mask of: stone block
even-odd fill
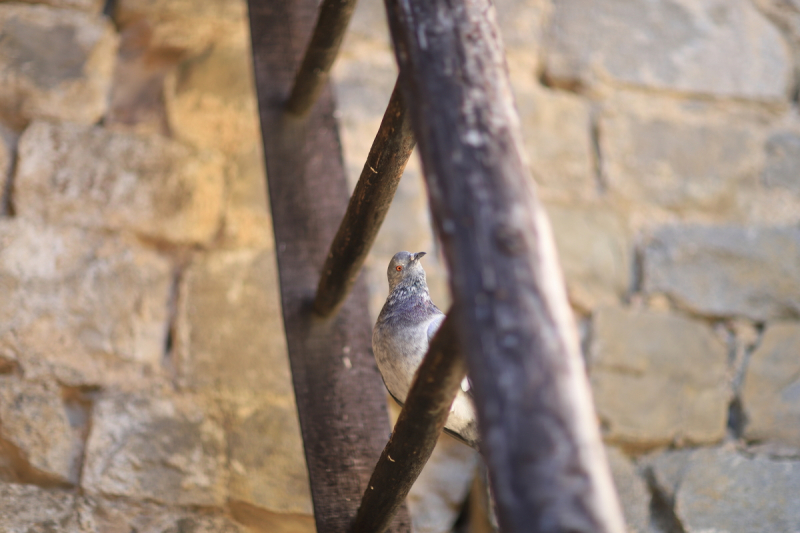
[[[686,531],[723,531],[731,533],[749,533],[757,531],[784,532],[796,531],[800,523],[800,499],[800,462],[771,460],[765,457],[752,457],[743,455],[729,448],[712,448],[678,452],[665,452],[648,460],[653,471],[656,481],[668,496],[674,497],[674,513]]]
[[[143,136],[109,131],[99,127],[35,122],[27,129],[20,139],[17,171],[15,176],[14,203],[18,215],[25,218],[37,218],[53,223],[114,230],[126,230],[153,240],[184,244],[205,243],[214,238],[220,227],[225,186],[225,170],[223,157],[211,152],[199,151],[157,135]]]
[[[765,147],[766,161],[761,177],[763,185],[769,188],[778,188],[785,189],[800,197],[800,133],[792,131],[780,131],[771,135],[767,140]]]
[[[71,121],[87,124],[96,123],[105,113],[118,40],[112,25],[104,17],[70,9],[61,9],[40,5],[1,3],[0,8],[0,33],[4,36],[0,44],[0,110],[5,118],[17,127],[22,127],[35,118]]]
[[[632,448],[646,448],[673,443],[714,443],[724,438],[730,394],[727,376],[727,349],[708,326],[678,315],[647,311],[633,311],[620,308],[602,308],[594,313],[590,355],[590,376],[598,415],[606,440]]]
[[[183,62],[167,76],[164,93],[167,117],[171,133],[177,138],[192,145],[207,149],[217,150],[227,154],[240,154],[245,153],[261,142],[257,104],[252,67],[252,57],[246,18],[242,18],[236,32],[226,37],[226,41],[217,43],[201,56]]]
[[[37,4],[43,4],[58,8],[77,10],[93,13],[99,13],[102,11],[104,4],[104,0],[19,0],[24,3]]]
[[[279,517],[283,515],[300,515],[311,516],[313,512],[308,476],[296,408],[293,402],[278,403],[270,402],[258,406],[241,408],[236,412],[229,437],[231,463],[230,500],[242,503],[268,511]]]
[[[122,498],[104,498],[90,497],[84,506],[84,515],[88,515],[95,528],[91,531],[98,533],[247,533],[249,530],[221,512],[209,509],[195,509],[184,507],[171,507],[157,504],[151,501],[139,501]]]
[[[281,311],[276,260],[274,251],[239,251],[213,252],[196,256],[185,272],[181,283],[177,324],[177,352],[179,356],[180,380],[183,386],[193,390],[239,401],[254,399],[261,401],[268,397],[287,405],[293,405],[294,401]]]
[[[694,313],[720,317],[745,317],[758,321],[800,316],[800,229],[793,227],[769,227],[699,226],[692,225],[664,227],[658,230],[644,248],[644,290],[649,293],[664,293],[676,303]]]
[[[241,22],[247,20],[247,4],[242,0],[213,0],[202,2],[194,0],[120,0],[115,3],[114,20],[123,31],[131,24],[144,23],[147,27],[149,48],[177,51],[189,57],[196,56],[205,51],[217,41],[241,30]]]
[[[622,452],[617,448],[611,447],[606,447],[606,454],[614,484],[618,494],[626,524],[626,532],[631,533],[649,533],[649,508],[651,496],[645,481],[639,474],[633,462]]]
[[[590,86],[604,82],[637,86],[654,89],[763,100],[786,100],[791,82],[792,60],[788,49],[777,29],[747,0],[605,0],[597,2],[582,0],[556,2],[548,33],[545,55],[546,77],[557,84]]]
[[[90,520],[81,520],[80,507],[80,498],[72,492],[57,490],[48,490],[32,485],[0,483],[0,530],[10,533],[38,533],[43,532],[97,533]]]
[[[97,385],[128,382],[134,376],[160,369],[168,326],[168,305],[172,275],[170,264],[158,254],[117,236],[107,236],[74,228],[41,225],[18,218],[0,221],[0,327],[0,351],[12,354],[28,380],[54,374],[61,383],[73,385]]]
[[[52,382],[26,382],[11,376],[2,376],[0,380],[0,462],[5,463],[0,469],[0,477],[23,482],[77,482],[76,472],[73,467],[75,449],[72,432],[58,385]],[[2,476],[3,469],[10,475]]]
[[[531,172],[544,199],[567,200],[597,198],[598,187],[595,168],[589,103],[574,94],[540,88],[531,71],[524,76],[512,72],[512,81],[521,122],[524,144]]]
[[[615,212],[606,209],[569,207],[548,205],[547,210],[553,230],[560,261],[566,279],[569,298],[573,306],[588,312],[598,306],[619,304],[630,288],[630,273],[633,261],[632,248],[625,223]]]
[[[800,449],[800,322],[771,323],[767,328],[757,349],[752,353],[746,368],[741,398],[746,418],[744,438],[751,441],[773,441]]]
[[[680,102],[657,96],[621,95],[609,101],[598,118],[598,139],[601,156],[603,178],[609,195],[617,201],[644,209],[651,220],[654,208],[675,214],[709,220],[714,218],[728,220],[742,218],[758,185],[764,129],[760,122],[762,117],[721,111],[711,104],[698,101]]]
[[[91,433],[87,443],[82,482],[86,493],[128,497],[175,505],[222,506],[226,500],[228,476],[226,466],[226,447],[224,430],[203,408],[199,399],[190,397],[170,398],[154,392],[132,394],[109,394],[98,399],[93,408]]]

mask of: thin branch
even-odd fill
[[[449,315],[432,341],[428,352],[419,368],[393,432],[376,466],[362,501],[351,533],[383,533],[387,529],[430,456],[442,431],[466,370],[457,342],[452,319]]]
[[[300,67],[297,72],[291,94],[286,106],[288,112],[297,116],[305,116],[314,103],[321,89],[328,77],[329,72],[337,55],[346,30],[356,5],[356,0],[324,0],[320,6],[317,22]]]
[[[329,250],[318,287],[313,310],[319,315],[328,316],[334,313],[345,299],[356,278],[375,239],[392,201],[401,177],[415,144],[407,112],[396,84],[378,131],[356,187],[350,199],[347,210]]]

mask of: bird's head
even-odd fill
[[[394,255],[389,264],[387,271],[388,280],[391,292],[401,281],[408,279],[418,279],[425,280],[425,273],[423,268],[420,263],[420,259],[427,253],[425,252],[410,253],[402,250]]]

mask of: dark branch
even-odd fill
[[[491,0],[385,0],[404,92],[425,172],[434,223],[449,267],[454,306],[464,311],[454,318],[458,337],[469,367],[481,427],[482,450],[487,459],[501,530],[507,533],[534,531],[542,533],[617,533],[624,528],[601,443],[584,366],[549,227],[524,158],[519,126]]]
[[[362,501],[351,533],[382,533],[386,530],[430,456],[447,419],[450,409],[466,371],[463,359],[459,352],[452,318],[448,316],[431,343],[429,351],[419,368],[393,432],[376,466]]]
[[[322,316],[328,316],[335,312],[344,300],[353,284],[375,239],[392,201],[404,169],[415,145],[407,113],[397,83],[355,189],[350,199],[347,210],[333,241],[324,266],[318,287],[314,308],[316,313]]]
[[[320,90],[327,78],[337,54],[356,4],[356,0],[323,0],[311,39],[306,49],[302,63],[296,75],[290,97],[286,105],[287,111],[301,117],[307,113],[316,100]]]

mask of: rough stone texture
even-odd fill
[[[0,482],[0,528],[7,533],[40,533],[58,532],[81,533],[95,533],[94,525],[86,516],[81,516],[79,499],[74,493],[57,490],[45,490],[32,485],[8,484]]]
[[[645,533],[650,531],[648,527],[649,521],[649,508],[651,496],[644,479],[639,475],[634,464],[619,449],[612,447],[606,447],[606,453],[615,487],[620,499],[628,533]]]
[[[54,374],[61,383],[76,385],[95,385],[127,382],[159,368],[167,332],[167,311],[172,273],[169,263],[157,254],[117,236],[106,236],[78,229],[43,226],[19,219],[0,220],[0,325],[0,351],[15,355],[27,379]]]
[[[673,102],[665,98],[655,99],[631,94],[614,98],[605,105],[598,122],[599,145],[602,156],[603,179],[611,197],[633,207],[642,203],[651,217],[653,208],[696,217],[734,219],[744,217],[748,203],[752,202],[752,191],[757,187],[763,134],[762,117],[748,114],[733,122],[713,104],[701,101]]]
[[[524,134],[525,147],[532,174],[544,199],[590,199],[597,196],[598,186],[595,176],[593,147],[590,133],[591,129],[590,107],[587,102],[573,94],[539,88],[530,68],[512,77],[513,85]],[[514,65],[519,69],[523,69],[522,65]]]
[[[14,199],[17,214],[23,217],[41,219],[48,223],[64,223],[86,227],[131,231],[147,238],[174,243],[201,243],[211,241],[220,227],[224,193],[224,162],[219,156],[207,151],[197,151],[159,136],[144,137],[123,133],[110,132],[100,127],[86,127],[77,125],[36,122],[29,127],[20,139],[18,164],[15,178]]]
[[[765,186],[769,188],[780,188],[788,190],[795,194],[800,196],[800,173],[798,169],[800,165],[800,133],[793,131],[779,131],[770,136],[767,141],[765,148],[767,160],[763,170],[761,178]]]
[[[292,387],[280,312],[275,252],[241,250],[211,253],[197,256],[185,273],[181,284],[177,331],[180,381],[185,387],[222,399],[230,419],[231,499],[278,513],[312,514],[310,492]]]
[[[681,306],[700,314],[725,317],[742,316],[758,321],[800,316],[800,229],[793,227],[736,227],[679,226],[660,228],[644,248],[644,288],[647,293],[663,292]]]
[[[190,57],[201,53],[211,46],[223,36],[229,35],[240,29],[243,20],[246,20],[246,3],[241,1],[215,0],[200,2],[192,0],[117,0],[113,19],[123,30],[132,24],[142,23],[146,25],[149,36],[149,47],[154,49],[175,50]]]
[[[791,81],[791,56],[777,29],[746,0],[606,0],[595,2],[568,0],[555,3],[545,55],[547,77],[556,83],[568,85],[591,85],[604,81],[664,90],[707,94],[716,96],[773,100],[786,99]]]
[[[116,54],[117,38],[112,26],[105,18],[73,10],[52,8],[48,6],[1,3],[0,8],[0,32],[3,36],[0,46],[0,116],[19,128],[35,118],[42,118],[73,121],[88,124],[95,123],[106,111],[114,58]]]
[[[693,451],[665,452],[649,459],[650,466],[661,489],[675,500],[675,513],[687,532],[722,531],[729,533],[774,532],[795,532],[800,525],[800,461],[775,461],[762,457],[748,457],[726,447]]]
[[[775,323],[768,326],[758,347],[751,355],[745,374],[741,398],[746,417],[744,438],[754,441],[770,441],[785,444],[800,449],[800,323]]]
[[[111,499],[88,497],[84,506],[85,510],[83,514],[89,516],[97,533],[245,533],[249,530],[238,524],[228,517],[208,509],[202,510],[168,507],[149,502],[144,502],[117,498]]]
[[[76,482],[73,467],[73,454],[74,446],[72,432],[65,408],[62,401],[60,388],[54,382],[26,382],[5,376],[0,378],[0,478],[16,481],[47,480]]]
[[[102,11],[104,4],[104,0],[18,0],[21,2],[35,4],[43,4],[58,8],[79,10],[91,13],[98,13]]]
[[[727,384],[727,351],[709,327],[681,316],[651,311],[633,311],[620,308],[604,308],[595,312],[591,345],[590,375],[598,415],[606,440],[635,448],[644,448],[671,443],[712,443],[724,438],[730,393]]]
[[[177,505],[220,506],[225,503],[227,481],[225,436],[223,428],[211,418],[198,397],[167,398],[155,390],[133,394],[108,394],[96,401],[92,414],[92,430],[87,444],[82,483],[87,493],[130,497]]]
[[[548,205],[547,210],[554,232],[558,254],[566,279],[569,298],[572,305],[584,311],[588,311],[600,305],[617,305],[630,288],[630,272],[633,260],[627,229],[621,217],[611,210]]]

